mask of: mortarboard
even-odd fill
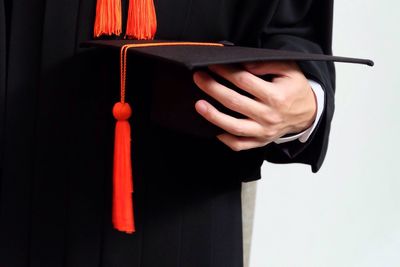
[[[236,64],[248,62],[267,61],[330,61],[361,64],[372,66],[373,62],[367,59],[352,58],[327,55],[268,49],[236,46],[227,42],[214,43],[192,42],[158,41],[116,40],[96,40],[82,43],[82,47],[94,47],[122,51],[124,47],[132,60],[133,65],[136,60],[144,60],[151,64],[154,79],[149,84],[153,91],[153,104],[151,112],[152,120],[167,128],[202,137],[213,137],[223,131],[204,120],[194,109],[195,102],[200,99],[206,100],[225,113],[237,116],[242,116],[229,110],[214,100],[197,88],[193,81],[192,74],[198,70],[207,71],[207,66],[218,64]],[[220,77],[213,76],[218,81],[242,93],[246,93]],[[264,76],[265,79],[270,79],[270,76]],[[135,79],[134,76],[127,79]]]
[[[151,119],[160,125],[181,132],[207,138],[222,133],[222,130],[211,124],[196,113],[194,106],[197,100],[204,99],[208,101],[221,111],[238,117],[243,116],[229,110],[204,93],[194,84],[192,76],[195,70],[207,70],[207,66],[217,64],[237,64],[246,62],[269,61],[330,61],[362,64],[373,66],[372,60],[287,51],[235,46],[227,42],[215,43],[123,40],[96,40],[82,43],[82,47],[93,47],[120,51],[121,101],[114,106],[113,113],[117,120],[114,159],[113,225],[116,229],[130,233],[134,231],[132,206],[130,196],[133,191],[130,156],[130,130],[128,120],[131,114],[131,109],[125,101],[125,83],[127,82],[130,88],[135,86],[128,82],[139,77],[126,77],[128,54],[131,59],[145,60],[151,64],[154,77],[149,86],[152,91]],[[219,78],[215,77],[218,81],[227,85],[236,90],[242,90]],[[122,139],[117,137],[123,133]],[[120,175],[120,179],[115,178]],[[262,77],[266,79],[271,77]]]
[[[84,42],[80,46],[115,50],[119,51],[120,69],[120,82],[120,101],[114,105],[113,114],[117,121],[115,133],[113,181],[113,209],[112,214],[114,227],[118,230],[130,233],[135,231],[132,201],[133,184],[132,179],[130,134],[129,118],[132,112],[129,104],[125,102],[126,83],[140,77],[127,77],[127,71],[128,53],[130,59],[145,60],[150,63],[153,74],[149,87],[152,92],[151,120],[160,125],[184,133],[205,137],[212,137],[223,131],[205,121],[194,109],[195,102],[200,99],[205,99],[221,111],[239,117],[243,116],[231,111],[221,105],[201,91],[194,83],[192,75],[195,70],[207,70],[207,66],[218,64],[238,64],[247,62],[268,61],[330,61],[362,64],[374,66],[371,60],[287,51],[235,46],[228,42],[213,43],[191,42],[182,42],[153,40],[156,31],[157,23],[153,0],[130,0],[128,12],[128,18],[125,37],[140,40],[97,40]],[[122,23],[121,18],[121,4],[119,0],[98,0],[96,10],[96,18],[94,32],[95,38],[104,35],[117,36],[121,34]],[[245,94],[241,89],[210,73],[217,81]],[[261,78],[271,79],[269,75]]]

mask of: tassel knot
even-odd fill
[[[113,108],[113,115],[116,120],[121,121],[125,121],[129,119],[132,113],[132,111],[130,105],[127,103],[125,103],[119,102],[115,104]]]

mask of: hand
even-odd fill
[[[194,81],[199,88],[228,108],[246,116],[244,119],[235,118],[219,111],[205,100],[198,100],[195,105],[197,112],[210,122],[227,132],[216,137],[234,151],[244,150],[264,146],[286,134],[297,133],[309,128],[315,119],[316,113],[316,101],[315,96],[307,80],[295,62],[260,62],[245,64],[241,67],[226,65],[214,65],[209,67],[210,70],[255,97],[249,98],[217,82],[205,72],[199,71],[194,74]],[[268,74],[274,76],[273,80],[269,82],[257,77]]]

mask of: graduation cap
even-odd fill
[[[132,57],[134,65],[135,59],[152,63],[153,80],[148,82],[153,91],[152,108],[151,112],[152,120],[165,127],[201,137],[213,137],[223,131],[207,122],[197,114],[194,108],[195,102],[200,99],[205,99],[223,112],[238,117],[243,116],[226,108],[197,88],[193,81],[192,74],[198,70],[208,71],[207,66],[218,64],[236,64],[248,62],[273,61],[331,61],[373,65],[372,60],[327,55],[268,49],[236,46],[227,42],[214,43],[192,42],[158,41],[117,40],[96,40],[83,43],[83,47],[96,47],[121,51],[121,72],[125,75],[126,68],[122,66],[126,61],[127,56]],[[245,92],[210,72],[209,74],[221,83],[244,94]],[[271,75],[261,77],[267,80],[272,78]],[[126,82],[126,77],[122,77],[121,84]],[[128,77],[128,80],[133,80],[139,77]]]
[[[185,133],[205,137],[212,137],[224,131],[209,123],[196,112],[194,106],[197,100],[204,99],[208,101],[221,111],[237,117],[244,117],[226,108],[207,95],[195,85],[192,76],[194,71],[201,70],[207,71],[207,66],[218,64],[236,64],[248,62],[273,61],[330,61],[362,64],[373,66],[373,62],[367,59],[351,58],[320,54],[315,54],[278,50],[236,46],[228,42],[213,43],[162,41],[114,40],[95,40],[82,43],[81,47],[93,47],[120,51],[120,73],[114,75],[120,75],[120,101],[114,105],[113,114],[117,121],[115,135],[113,181],[113,223],[115,228],[123,232],[131,233],[135,231],[131,196],[133,189],[131,161],[130,128],[128,120],[132,112],[129,104],[125,102],[126,84],[130,87],[135,87],[128,82],[140,77],[127,77],[127,62],[128,57],[145,59],[153,65],[154,78],[149,86],[153,91],[151,114],[152,120],[162,126]],[[243,93],[245,92],[219,77],[213,76],[217,81]],[[262,78],[269,79],[272,77],[267,76]]]
[[[145,59],[154,63],[153,67],[154,77],[150,86],[153,91],[151,114],[152,120],[165,127],[172,128],[179,131],[206,137],[214,136],[222,131],[209,123],[196,113],[194,107],[195,102],[200,99],[205,99],[222,111],[237,117],[243,116],[227,109],[197,88],[193,81],[192,74],[199,69],[207,70],[207,66],[218,64],[235,64],[247,62],[270,61],[331,61],[364,64],[372,66],[373,62],[369,60],[316,54],[235,46],[229,42],[213,43],[162,41],[153,41],[157,26],[157,21],[153,0],[130,0],[127,18],[125,37],[138,39],[143,41],[121,40],[96,40],[83,43],[82,47],[95,47],[109,49],[118,49],[120,53],[120,101],[114,105],[113,114],[117,121],[115,132],[113,181],[113,224],[116,229],[131,234],[135,229],[132,202],[133,184],[132,179],[130,126],[128,120],[132,112],[129,104],[125,102],[128,54],[133,57]],[[94,36],[98,37],[102,35],[119,36],[122,32],[122,9],[120,0],[97,0],[96,17],[94,27]],[[217,81],[245,94],[245,92],[226,81],[210,73]],[[129,77],[129,81],[139,77]],[[269,75],[263,79],[272,79]]]

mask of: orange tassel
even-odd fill
[[[128,103],[125,103],[126,68],[127,52],[127,46],[122,46],[120,53],[120,91],[121,95],[120,102],[116,103],[113,108],[113,114],[117,121],[115,131],[114,158],[113,181],[113,208],[112,212],[114,229],[128,233],[133,233],[135,230],[132,199],[133,185],[131,158],[131,132],[128,119],[130,118],[132,111]]]
[[[121,0],[97,0],[96,13],[95,23],[94,28],[94,37],[98,37],[102,35],[115,35],[119,36],[122,31],[122,17]]]
[[[128,103],[117,102],[113,108],[113,115],[117,120],[115,132],[114,162],[113,179],[113,224],[116,229],[128,233],[132,233],[135,231],[132,200],[133,186],[132,178],[131,155],[131,147],[130,126],[128,120],[131,115],[131,109]]]
[[[128,119],[130,118],[132,111],[128,103],[125,102],[127,63],[127,53],[129,48],[184,45],[191,46],[223,46],[222,44],[216,43],[179,42],[167,42],[163,43],[153,43],[131,44],[123,45],[120,51],[120,101],[115,104],[113,108],[113,114],[116,119],[114,154],[113,185],[113,203],[112,218],[113,224],[116,229],[127,233],[131,233],[135,232],[134,216],[133,212],[132,195],[134,191],[133,184],[131,157],[131,132]]]
[[[155,8],[153,0],[130,0],[129,4],[127,25],[126,32],[126,37],[141,40],[149,40],[154,39],[157,27],[157,22]]]

